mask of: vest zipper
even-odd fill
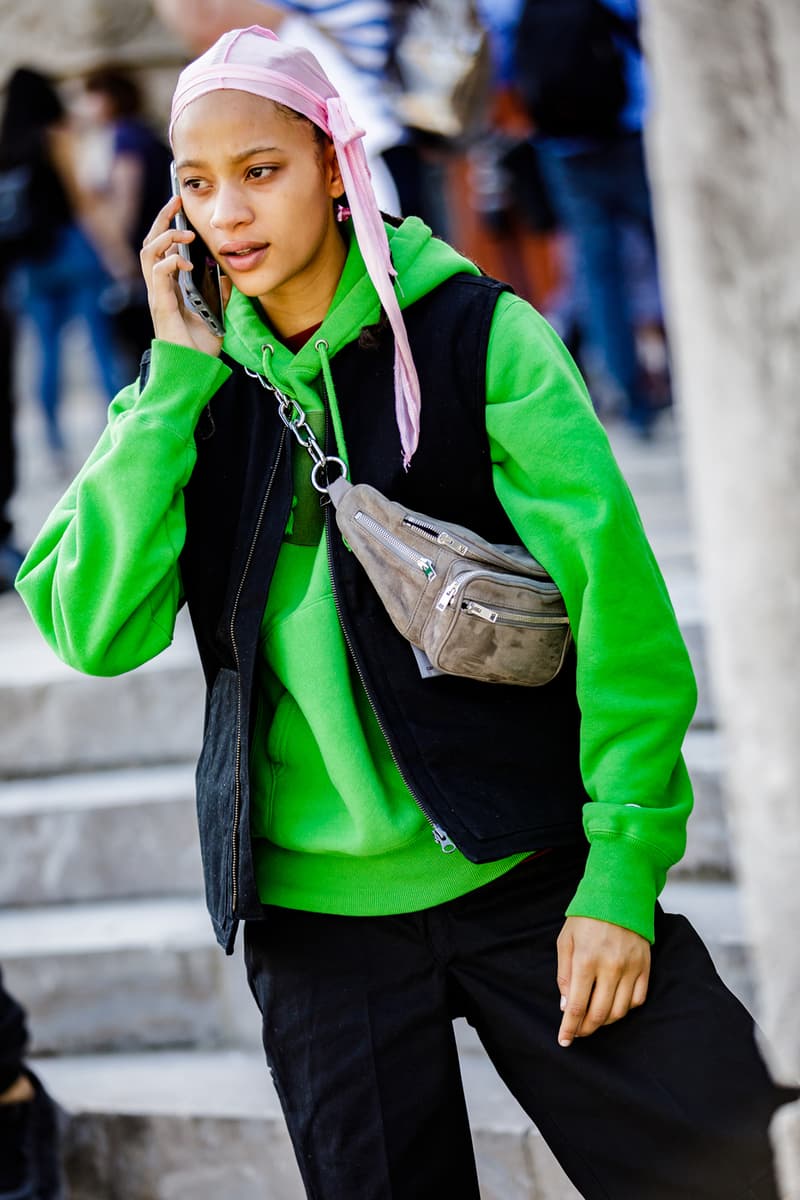
[[[447,832],[437,823],[429,809],[412,787],[403,770],[387,735],[386,729],[363,675],[360,664],[354,650],[342,612],[331,539],[332,525],[330,514],[331,504],[326,504],[325,509],[325,527],[327,542],[327,555],[335,607],[349,653],[379,728],[385,740],[393,762],[400,776],[423,814],[431,826],[433,836],[443,853],[448,854],[454,852],[457,848]]]
[[[369,515],[359,510],[354,513],[354,520],[364,528],[376,539],[393,552],[396,556],[410,565],[417,567],[430,581],[436,578],[436,572],[433,562],[428,558],[417,553],[413,548],[409,546]]]
[[[229,631],[237,675],[237,703],[235,761],[234,817],[232,831],[232,911],[234,916],[238,903],[238,872],[241,794],[240,773],[242,750],[242,695],[240,662],[235,630],[235,623],[239,604],[247,575],[250,568],[271,492],[286,439],[286,429],[282,428],[277,452],[262,501],[256,526],[235,598],[230,618]]]

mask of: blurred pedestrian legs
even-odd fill
[[[6,308],[2,285],[0,285],[0,593],[10,589],[23,558],[13,540],[13,527],[9,508],[16,481],[16,467],[12,370],[13,336],[12,318]]]
[[[641,134],[631,133],[566,156],[543,140],[539,145],[540,160],[555,205],[565,226],[573,236],[586,302],[585,310],[586,332],[606,371],[625,399],[632,424],[646,432],[652,420],[652,410],[638,359],[624,231],[626,225],[638,228],[655,262],[655,243],[649,187],[645,166]]]
[[[85,323],[102,390],[108,403],[123,384],[115,355],[113,330],[110,320],[100,307],[99,298],[109,281],[94,248],[78,224],[69,224],[60,229],[51,254],[45,259],[22,264],[12,276],[11,284],[22,310],[31,321],[36,332],[40,357],[38,391],[44,417],[48,444],[56,457],[65,449],[59,411],[62,388],[62,335],[67,324],[76,317]]]

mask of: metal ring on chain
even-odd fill
[[[340,469],[340,473],[341,477],[346,478],[347,474],[347,467],[344,461],[340,458],[336,456],[332,456],[326,458],[321,461],[316,463],[312,469],[310,478],[313,486],[320,494],[327,494],[330,485],[330,481],[327,476],[328,467],[332,464],[338,465]],[[325,483],[323,486],[318,480],[318,473],[324,470],[325,474]]]

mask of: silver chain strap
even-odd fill
[[[301,447],[306,450],[314,464],[311,471],[311,484],[321,494],[327,494],[329,482],[328,477],[328,468],[330,464],[338,466],[340,476],[347,478],[347,465],[339,456],[327,456],[318,441],[307,419],[307,415],[295,397],[288,396],[282,392],[264,376],[246,367],[245,371],[247,375],[258,380],[264,389],[272,393],[277,399],[279,417]]]

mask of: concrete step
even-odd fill
[[[93,1200],[108,1196],[124,1200],[300,1200],[304,1194],[269,1074],[259,1052],[221,1051],[98,1056],[37,1061],[35,1067],[69,1116],[64,1148],[73,1200]],[[468,1054],[461,1062],[484,1200],[579,1200],[579,1194],[566,1179],[539,1134],[497,1077],[488,1061]]]
[[[0,845],[14,849],[4,856],[0,880],[0,905],[22,906],[171,894],[198,894],[203,890],[194,801],[194,769],[192,763],[154,766],[11,780],[0,785]]]
[[[88,770],[113,766],[191,760],[199,750],[204,696],[202,679],[187,615],[180,614],[173,645],[155,660],[124,676],[110,679],[84,676],[63,665],[42,640],[16,594],[0,596],[0,778]]]
[[[34,1053],[82,1053],[100,1050],[189,1045],[211,1046],[256,1039],[259,1015],[247,993],[241,964],[227,958],[216,945],[202,899],[171,898],[57,906],[0,913],[0,959],[7,988],[26,1001]]]
[[[224,957],[212,938],[207,916],[201,900],[168,898],[158,900],[63,906],[0,913],[0,957],[10,991],[26,999],[35,1053],[77,1054],[113,1049],[256,1044],[259,1035],[257,1012],[247,990],[242,962]],[[737,887],[728,881],[696,881],[673,878],[666,887],[662,903],[668,910],[684,912],[705,939],[718,968],[734,992],[752,1009],[755,995]]]

